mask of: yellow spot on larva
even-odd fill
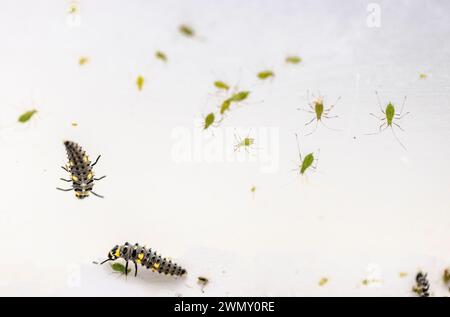
[[[91,171],[89,174],[88,172],[87,178],[88,180],[92,179],[93,175],[93,174]]]
[[[80,57],[78,63],[79,61],[79,65],[82,66],[88,63],[89,60],[88,57]]]
[[[73,161],[69,161],[68,166],[69,164],[69,168],[70,167],[74,166],[74,162]]]
[[[152,268],[156,270],[159,269],[160,265],[160,263],[154,263],[152,267]]]
[[[139,259],[137,259],[135,260],[137,264],[141,264],[141,260]]]
[[[72,175],[72,180],[76,182],[78,181],[78,177],[74,175]]]
[[[86,163],[88,162],[88,156],[86,155],[84,156],[83,157],[83,162]]]
[[[140,260],[142,260],[144,257],[144,253],[141,253],[136,257]]]
[[[115,256],[118,257],[120,256],[120,252],[119,248],[118,248],[115,253]]]

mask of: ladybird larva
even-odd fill
[[[68,162],[66,165],[61,167],[70,174],[70,179],[61,178],[61,180],[72,183],[72,188],[67,189],[57,188],[58,190],[65,191],[75,191],[75,196],[79,199],[83,199],[89,196],[89,192],[98,197],[103,198],[103,196],[99,195],[93,191],[94,182],[104,178],[107,176],[103,176],[99,178],[95,178],[92,168],[97,164],[101,156],[98,156],[94,163],[91,163],[87,154],[77,143],[70,141],[64,141],[64,146],[65,146],[68,158]]]
[[[99,264],[103,264],[109,261],[114,261],[120,258],[124,259],[126,261],[124,273],[127,274],[128,265],[129,261],[133,262],[135,267],[135,277],[137,274],[138,264],[140,264],[147,269],[168,275],[182,276],[188,272],[185,269],[170,260],[159,255],[154,251],[143,246],[141,246],[137,243],[133,246],[127,242],[123,245],[116,245],[109,251],[107,259]]]

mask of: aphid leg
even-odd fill
[[[106,177],[106,175],[103,176],[99,178],[94,178],[95,181],[98,181]]]
[[[96,196],[103,199],[105,197],[103,196],[98,194],[91,190],[90,192]]]
[[[391,129],[394,136],[401,146],[406,150],[407,150],[406,148],[400,140],[395,133],[395,132],[392,126],[391,125]]]
[[[387,118],[384,118],[386,117],[382,118],[372,113],[370,113],[368,114],[380,120],[384,120]]]
[[[322,125],[326,128],[330,130],[337,131],[342,131],[342,130],[329,127],[328,126],[324,124],[322,120],[319,120]]]
[[[332,116],[325,115],[323,115],[321,116],[327,119],[337,118],[340,116],[336,115]]]
[[[317,159],[315,159],[315,165],[311,165],[311,167],[315,170],[317,169],[318,161],[319,163],[320,153],[320,149],[318,149],[318,152]]]
[[[101,156],[100,154],[92,165],[91,163],[91,167],[95,166],[98,162]]]
[[[62,178],[59,179],[66,182],[72,182],[72,180],[69,180]]]
[[[135,278],[137,275],[138,267],[136,262],[134,262],[135,268]]]
[[[402,115],[400,114],[396,115],[398,114],[395,115],[397,121],[398,120],[399,120],[403,118],[411,112],[406,112],[406,113]]]
[[[314,111],[301,108],[297,108],[297,110],[304,111],[305,112],[314,114]]]
[[[302,160],[303,162],[300,150],[299,142],[297,133],[295,134],[297,142],[298,153],[300,161],[301,164]]]
[[[394,122],[392,123],[399,128],[403,133],[404,131],[404,130],[401,126]]]
[[[379,106],[382,113],[385,114],[385,112],[382,107],[381,104],[379,95],[377,91],[375,91],[375,95],[376,94]]]
[[[64,192],[71,191],[73,190],[73,188],[68,189],[56,188],[57,190],[66,191]]]
[[[310,121],[305,124],[305,126],[309,125],[310,124],[315,120],[316,120],[316,117],[314,117],[314,118],[310,120]]]
[[[317,119],[315,127],[311,132],[306,134],[305,136],[308,136],[312,134],[317,130],[318,124],[319,121]]]
[[[384,122],[384,123],[380,125],[379,130],[379,131],[371,133],[367,133],[364,135],[371,135],[378,134],[385,130],[388,126],[386,122]],[[382,127],[385,126],[384,128]]]

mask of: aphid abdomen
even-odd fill
[[[386,118],[388,126],[391,126],[392,124],[393,119],[395,114],[395,109],[391,102],[389,103],[386,108]]]
[[[317,120],[321,120],[321,119],[323,112],[324,109],[323,102],[316,102],[315,105],[315,111]]]

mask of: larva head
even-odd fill
[[[118,245],[114,246],[109,252],[108,255],[108,259],[113,260],[115,260],[120,257],[120,249]]]
[[[388,125],[392,125],[392,122],[395,114],[395,110],[394,105],[390,102],[386,107],[386,111],[385,109],[387,123]]]
[[[310,153],[306,155],[303,160],[300,167],[300,173],[303,174],[304,174],[307,169],[311,166],[314,161],[314,157],[313,153]]]
[[[315,102],[314,100],[314,109],[316,116],[317,120],[320,120],[323,113],[324,107],[323,99],[322,98],[318,98]]]

